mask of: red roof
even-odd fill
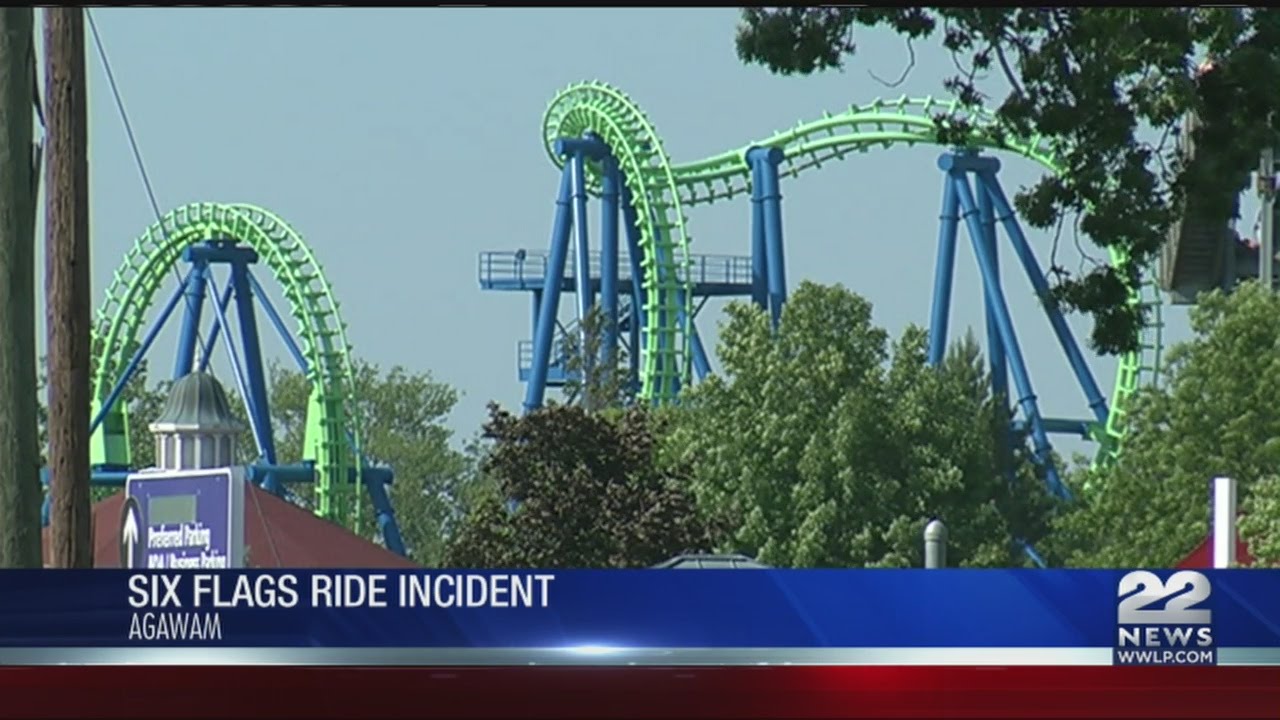
[[[1204,539],[1197,548],[1175,565],[1179,569],[1207,569],[1213,567],[1213,539],[1211,535]],[[1245,542],[1237,537],[1236,546],[1236,559],[1238,564],[1245,566],[1252,565],[1254,561]]]
[[[417,568],[417,564],[312,513],[249,484],[246,488],[246,544],[249,549],[249,565],[258,568],[376,568],[380,569]],[[119,568],[119,536],[124,494],[120,492],[95,504],[92,509],[95,568]],[[45,558],[48,563],[49,529],[44,529]]]

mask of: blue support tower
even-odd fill
[[[163,327],[180,303],[186,300],[174,364],[175,380],[195,370],[206,371],[218,339],[222,340],[237,388],[244,401],[260,457],[246,469],[249,480],[277,495],[289,497],[289,484],[313,482],[316,468],[310,463],[281,464],[277,458],[269,406],[268,386],[255,310],[260,308],[276,330],[302,373],[308,373],[307,359],[250,269],[260,259],[253,249],[230,240],[210,240],[186,247],[181,257],[191,267],[143,337],[97,415],[92,419],[90,433],[101,425],[136,374]],[[361,484],[368,490],[384,542],[392,552],[407,554],[386,487],[395,479],[390,468],[372,466],[361,457],[358,470],[352,470],[347,481]],[[123,487],[132,468],[112,466],[95,466],[90,481],[96,485]],[[201,318],[206,299],[211,299],[214,321],[207,338],[201,338]],[[229,269],[227,283],[220,290],[213,271],[215,265],[224,265]],[[239,328],[239,343],[231,330],[229,319],[233,301]],[[46,492],[43,520],[48,523],[49,497]],[[42,483],[48,484],[48,471],[41,471]]]
[[[530,292],[533,306],[533,340],[519,343],[518,378],[527,384],[523,408],[528,411],[543,405],[547,388],[582,382],[582,373],[601,367],[628,373],[627,387],[639,387],[639,354],[644,334],[644,286],[635,209],[616,160],[598,137],[560,139],[554,149],[564,160],[548,251],[488,251],[479,256],[479,281],[482,289]],[[775,150],[761,153],[761,171],[772,178],[772,189],[762,198],[762,220],[754,229],[761,237],[761,250],[753,258],[699,254],[691,259],[694,317],[681,319],[690,329],[690,349],[696,379],[711,373],[710,357],[696,332],[696,314],[709,297],[745,297],[779,312],[785,295],[777,166],[781,155]],[[568,367],[568,336],[582,337],[582,319],[595,307],[599,307],[601,347],[599,357],[583,358],[582,368]],[[584,176],[586,164],[601,168],[599,251],[592,251],[589,244],[588,197]],[[576,294],[574,318],[566,321],[560,317],[560,295],[567,292]],[[625,238],[619,238],[618,219],[622,221]],[[627,361],[624,368],[616,367],[624,353]]]
[[[753,277],[753,299],[762,306],[761,296],[767,299],[771,319],[774,329],[778,326],[786,296],[786,289],[782,225],[780,181],[778,167],[784,158],[782,150],[774,147],[749,149],[746,158],[751,168],[753,213],[752,217]],[[763,290],[758,286],[762,281],[764,286]]]
[[[1107,420],[1108,406],[1061,312],[1050,300],[1050,287],[998,181],[999,160],[970,153],[944,154],[937,163],[945,175],[928,356],[931,363],[941,363],[946,348],[952,279],[958,227],[962,218],[966,225],[982,279],[993,392],[1014,402],[1019,417],[1009,431],[1025,431],[1030,435],[1034,455],[1052,492],[1062,497],[1070,496],[1054,465],[1049,433],[1068,433],[1088,437]],[[1043,417],[1018,341],[1002,286],[999,270],[996,224],[1002,228],[1045,313],[1093,415],[1092,419],[1063,419]],[[1008,381],[1011,375],[1015,397],[1009,397]],[[1002,438],[1003,449],[1009,447],[1010,437]]]

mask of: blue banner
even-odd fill
[[[1202,647],[1280,648],[1280,571],[1246,570],[1197,573],[1019,570],[749,570],[528,571],[168,571],[0,571],[0,647],[127,647],[136,646],[540,648],[578,646],[698,648],[1111,648],[1130,640],[1136,647],[1185,630],[1184,645],[1200,637]]]

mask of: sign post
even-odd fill
[[[244,558],[244,501],[245,483],[243,467],[191,470],[151,470],[129,475],[126,481],[126,496],[121,523],[121,564],[127,568],[168,569],[218,569],[242,567]]]

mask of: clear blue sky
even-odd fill
[[[484,249],[546,248],[557,178],[540,145],[540,116],[554,92],[572,82],[597,78],[625,90],[648,112],[675,160],[690,160],[735,147],[795,123],[880,96],[943,94],[942,79],[956,72],[950,58],[929,43],[917,48],[917,64],[904,84],[890,89],[869,75],[896,79],[908,59],[903,42],[889,33],[863,32],[858,56],[846,71],[805,78],[776,77],[738,62],[732,45],[737,11],[729,9],[575,10],[423,9],[115,9],[94,11],[163,210],[192,201],[250,202],[272,209],[298,228],[320,257],[340,299],[356,354],[373,362],[427,371],[465,393],[450,422],[462,437],[474,433],[489,399],[517,408],[523,390],[516,377],[516,342],[529,334],[528,297],[478,289],[476,255]],[[789,282],[843,283],[874,301],[877,321],[894,332],[928,319],[941,184],[934,148],[888,150],[862,155],[783,184]],[[94,298],[98,298],[134,238],[154,220],[97,56],[90,44],[91,186]],[[1086,408],[1027,282],[1005,262],[1006,291],[1045,414],[1085,416]],[[744,200],[690,211],[690,230],[697,252],[749,254],[749,209]],[[961,245],[953,330],[982,329],[980,290],[971,253]],[[1036,179],[1039,169],[1015,158],[1001,175],[1008,194]],[[1110,393],[1115,361],[1101,358],[1092,363],[1103,392]],[[153,356],[167,372],[174,344],[169,332]],[[713,341],[719,308],[710,306],[699,326]],[[1173,310],[1170,336],[1185,337],[1185,313]],[[1030,234],[1042,261],[1049,255],[1049,236]],[[1066,246],[1059,262],[1075,267],[1079,254]],[[1071,322],[1083,343],[1088,324],[1077,317]]]

